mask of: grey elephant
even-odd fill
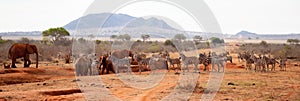
[[[100,74],[96,72],[99,72],[93,68],[98,68],[96,67],[98,63],[99,65],[99,62],[96,57],[95,54],[90,54],[88,55],[81,55],[77,60],[76,58],[75,64],[75,68],[76,76],[82,76],[95,75]]]

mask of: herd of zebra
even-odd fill
[[[230,61],[232,64],[232,57],[227,55],[229,54],[228,53],[218,54],[209,52],[208,56],[204,53],[199,54],[199,56],[187,56],[183,54],[180,54],[180,56],[176,58],[171,58],[169,52],[165,51],[158,53],[154,53],[149,57],[147,57],[147,55],[143,53],[133,53],[132,51],[128,50],[117,50],[112,52],[101,56],[96,60],[100,62],[97,66],[99,73],[103,75],[106,70],[106,75],[110,72],[116,73],[123,72],[131,73],[132,71],[131,67],[135,64],[138,68],[138,72],[141,74],[142,71],[149,70],[153,71],[158,70],[166,70],[170,71],[172,69],[176,71],[176,74],[180,74],[177,72],[180,70],[183,72],[188,71],[192,69],[196,72],[200,73],[200,67],[199,65],[203,64],[204,68],[203,71],[209,71],[209,67],[207,67],[211,64],[212,71],[220,72],[224,72],[224,65],[226,61]],[[87,75],[87,71],[92,71],[91,66],[86,70],[78,69],[76,69],[84,66],[79,65],[76,68],[76,64],[80,63],[77,61],[75,65],[76,70],[81,70],[77,72],[85,71],[80,75]],[[87,63],[85,62],[80,62],[81,63]]]
[[[110,72],[116,73],[123,72],[132,73],[132,65],[138,67],[138,72],[141,74],[142,71],[149,70],[153,71],[158,70],[162,70],[162,69],[170,71],[171,70],[175,70],[177,75],[179,70],[184,73],[185,71],[194,70],[194,72],[200,73],[200,65],[203,65],[203,71],[220,72],[224,72],[224,68],[227,61],[230,61],[232,64],[232,56],[230,56],[228,52],[224,53],[209,52],[209,54],[201,53],[197,56],[187,56],[181,52],[178,58],[171,58],[169,52],[165,51],[158,53],[154,53],[148,58],[146,54],[142,53],[133,52],[129,50],[117,50],[107,54],[103,55],[98,58],[97,57],[92,60],[88,64],[84,65],[90,68],[86,69],[82,69],[83,65],[78,65],[78,63],[87,63],[88,59],[83,62],[75,62],[75,67],[77,71],[75,72],[80,72],[84,71],[84,73],[78,74],[76,75],[104,74],[105,70],[107,75]],[[252,70],[252,63],[255,66],[254,71],[258,71],[265,72],[269,71],[269,65],[271,65],[271,71],[275,71],[275,65],[276,63],[280,64],[281,70],[286,70],[286,59],[280,59],[280,63],[275,59],[268,56],[263,56],[259,55],[259,57],[255,56],[253,52],[244,52],[238,54],[238,59],[246,62],[246,70]],[[92,67],[93,61],[97,61],[96,71],[99,73],[92,73]]]
[[[266,72],[270,70],[271,71],[275,71],[275,67],[276,63],[279,64],[280,70],[285,71],[286,71],[286,63],[287,59],[283,58],[280,57],[279,63],[275,58],[272,58],[269,54],[268,56],[262,55],[255,56],[254,52],[253,51],[251,52],[247,52],[239,53],[238,56],[238,60],[240,63],[240,59],[241,60],[246,62],[246,70],[251,70],[252,68],[252,64],[254,64],[254,71],[259,72],[259,71],[262,72]],[[271,65],[271,68],[268,67]]]

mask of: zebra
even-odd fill
[[[247,58],[246,61],[246,70],[251,70],[252,68],[252,64],[254,64],[254,60],[250,58]]]
[[[156,70],[161,69],[165,69],[169,70],[168,66],[167,61],[166,59],[161,57],[157,58],[151,57],[153,58],[150,58],[149,62],[149,66],[152,72],[154,72]]]
[[[244,52],[242,53],[238,53],[238,61],[239,63],[241,59],[242,61],[245,60],[249,59],[250,58],[250,54],[248,52]]]
[[[204,70],[202,71],[204,71],[208,70],[209,72],[208,64],[209,65],[211,61],[211,58],[206,56],[204,52],[204,54],[200,53],[199,56],[199,60],[200,64],[203,64],[204,66]]]
[[[271,67],[271,71],[275,71],[275,66],[277,62],[279,65],[279,62],[275,60],[277,59],[272,58],[271,59],[269,55],[269,57],[263,56],[263,58],[264,58],[266,62],[267,70],[269,70],[269,65],[273,66]]]
[[[261,58],[257,58],[254,54],[255,53],[251,53],[251,57],[250,57],[254,62],[255,67],[255,71],[259,71],[266,72],[266,63],[265,59],[260,57]]]
[[[144,54],[135,54],[133,57],[134,60],[138,62],[139,68],[139,72],[141,75],[142,67],[145,66],[147,67],[149,64],[149,62],[150,58],[146,58],[146,55]]]
[[[195,72],[196,72],[198,65],[200,62],[198,58],[194,56],[190,57],[186,57],[184,54],[180,54],[180,58],[182,59],[182,65],[184,66],[181,66],[185,68],[182,70],[184,73],[184,69],[188,69],[188,65],[194,65],[194,68]],[[200,74],[200,71],[199,72]]]
[[[167,61],[171,64],[169,65],[172,65],[173,68],[175,68],[176,73],[174,74],[178,74],[178,70],[176,69],[180,68],[181,62],[179,58],[176,58],[172,59],[169,57],[167,57]],[[177,66],[177,68],[174,67],[175,63]]]
[[[286,71],[286,61],[288,60],[281,58],[280,59],[280,65],[279,66],[281,71]]]
[[[115,69],[115,73],[118,73],[119,71],[119,69],[123,69],[123,71],[125,71],[127,67],[127,73],[129,73],[130,75],[131,71],[130,64],[130,59],[127,57],[119,59],[111,55],[110,55],[108,59],[112,61],[115,68],[114,71]]]
[[[212,71],[215,70],[219,72],[223,72],[225,71],[224,68],[224,64],[226,60],[225,57],[221,55],[216,55],[215,52],[212,56]],[[215,65],[219,66],[218,67],[218,69],[215,69]],[[222,68],[222,71],[221,70]]]
[[[89,54],[87,55],[82,55],[78,58],[76,60],[74,65],[75,67],[75,72],[76,76],[82,76],[95,75],[99,74],[98,71],[94,71],[95,69],[96,67],[97,69],[96,65],[100,63],[99,62],[97,59],[95,54]]]

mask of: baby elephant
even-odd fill
[[[75,66],[76,76],[84,76],[93,75],[97,75],[99,74],[96,68],[97,64],[99,64],[99,61],[97,59],[95,54],[91,54],[87,55],[83,55],[78,58],[75,62]]]

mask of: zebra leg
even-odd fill
[[[139,62],[139,72],[141,75],[141,70],[142,66]]]

